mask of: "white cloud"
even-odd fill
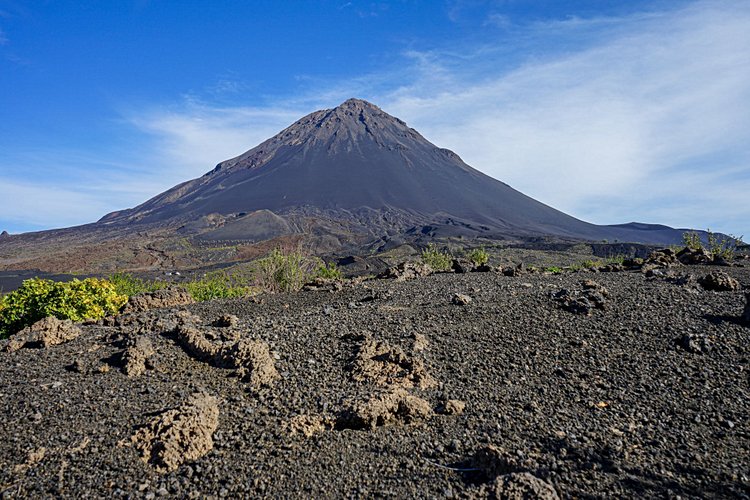
[[[552,206],[593,222],[616,223],[634,219],[682,226],[711,224],[714,229],[750,233],[750,203],[738,203],[750,190],[750,116],[746,112],[750,89],[750,4],[699,3],[676,13],[623,19],[612,36],[585,50],[546,61],[532,61],[510,72],[492,74],[492,60],[481,61],[488,74],[480,84],[462,79],[460,63],[446,56],[439,80],[429,74],[385,98],[384,107],[403,118],[437,144],[453,149],[473,166]],[[432,64],[439,64],[439,54],[429,53]],[[583,21],[577,20],[565,28],[570,29]]]

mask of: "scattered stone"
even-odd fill
[[[550,297],[557,302],[566,310],[575,314],[579,314],[590,315],[594,309],[604,309],[606,305],[606,299],[608,296],[608,291],[602,286],[592,280],[586,280],[581,283],[581,290],[573,290],[563,289],[556,292],[551,292]]]
[[[460,274],[471,272],[474,268],[474,264],[470,260],[461,258],[455,258],[452,262],[452,269],[455,273]]]
[[[685,334],[676,339],[676,342],[680,347],[689,352],[694,353],[701,354],[710,352],[712,348],[711,344],[705,335],[693,334]]]
[[[150,292],[148,292],[131,296],[123,308],[122,314],[136,313],[154,309],[188,305],[196,302],[186,289],[174,287],[170,287]]]
[[[428,374],[421,360],[406,355],[401,348],[391,346],[384,342],[371,339],[366,339],[361,345],[351,364],[352,377],[358,381],[370,381],[380,385],[391,385],[405,387],[417,387],[424,389],[437,385],[435,379]]]
[[[745,293],[746,304],[745,306],[743,314],[741,318],[741,319],[746,325],[750,326],[750,291],[746,292]]]
[[[32,325],[25,328],[11,337],[5,347],[6,352],[13,352],[24,347],[40,347],[45,348],[67,342],[76,338],[81,334],[81,329],[70,320],[60,320],[52,316],[49,316],[38,321]]]
[[[358,429],[374,429],[379,426],[398,424],[413,424],[422,422],[428,418],[432,413],[429,403],[423,399],[409,394],[406,390],[399,388],[390,392],[371,396],[371,398],[350,402],[339,419],[339,426]]]
[[[518,457],[495,445],[490,444],[477,450],[471,460],[471,466],[481,472],[489,478],[494,478],[498,476],[514,472],[518,469],[519,465],[518,461]]]
[[[286,422],[284,425],[285,430],[292,436],[301,435],[308,438],[320,433],[324,432],[333,428],[335,424],[335,419],[330,416],[316,415],[297,415]]]
[[[448,415],[461,415],[465,411],[466,403],[460,400],[452,399],[448,399],[441,407],[441,413]]]
[[[623,260],[623,261],[622,265],[627,269],[639,269],[644,263],[644,259],[640,258],[631,258]]]
[[[397,281],[404,281],[432,274],[432,269],[428,264],[413,262],[404,262],[381,273],[377,278],[384,279],[394,279]]]
[[[134,342],[122,353],[122,371],[129,377],[134,377],[143,374],[146,370],[149,358],[156,353],[151,342],[147,337],[140,336],[135,338]]]
[[[464,306],[462,305],[467,305],[472,302],[472,298],[469,296],[465,294],[455,293],[452,297],[451,302],[452,300],[452,304]]]
[[[676,265],[680,265],[680,261],[677,259],[676,252],[669,248],[653,251],[644,261],[644,266],[649,264],[658,267],[670,267]]]
[[[612,263],[599,267],[598,271],[603,272],[620,272],[626,270],[626,267],[622,264],[616,263]]]
[[[501,272],[504,276],[515,277],[520,276],[526,273],[526,267],[524,263],[521,263],[515,266],[510,266],[501,268]]]
[[[343,290],[344,286],[343,282],[341,280],[328,278],[316,277],[311,281],[303,285],[303,290],[310,291],[331,291],[331,292]]]
[[[193,395],[179,407],[162,412],[138,430],[131,438],[131,443],[140,454],[142,460],[155,466],[157,471],[162,473],[176,470],[182,463],[196,460],[210,451],[213,447],[213,440],[212,436],[218,425],[219,412],[217,398],[206,394],[198,393]]]
[[[213,326],[222,328],[235,327],[239,325],[239,318],[235,315],[226,314],[217,318],[212,324]]]
[[[492,484],[491,491],[495,498],[505,500],[525,500],[529,499],[542,500],[558,500],[559,496],[551,484],[527,472],[505,474],[497,477]]]
[[[739,289],[740,285],[738,281],[730,276],[726,273],[721,271],[714,271],[698,280],[701,286],[707,290],[716,291],[734,291]]]

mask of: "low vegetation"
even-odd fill
[[[128,296],[118,292],[114,284],[107,280],[89,278],[82,280],[74,279],[68,282],[56,282],[44,279],[35,278],[24,281],[20,288],[0,298],[0,338],[4,338],[48,316],[77,321],[88,319],[98,319],[117,312],[127,302]]]
[[[446,271],[451,269],[452,263],[452,256],[449,254],[438,249],[434,244],[430,243],[421,253],[421,258],[422,262],[430,266],[435,271]]]
[[[468,253],[468,257],[471,262],[476,266],[481,266],[487,264],[489,260],[489,254],[484,248],[480,247],[472,250]]]
[[[314,277],[317,277],[327,279],[333,279],[335,280],[342,279],[343,275],[334,262],[330,262],[327,264],[321,262],[315,270]]]
[[[688,231],[682,234],[683,243],[686,247],[693,250],[705,249],[714,259],[719,258],[726,260],[730,260],[734,258],[737,246],[742,244],[742,236],[738,237],[730,235],[723,235],[715,233],[708,229],[706,231],[706,244],[705,247],[699,233],[692,231]]]

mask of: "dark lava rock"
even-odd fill
[[[501,268],[501,273],[505,276],[513,277],[520,276],[526,273],[526,267],[524,263],[517,264],[519,265]]]
[[[703,277],[698,280],[701,286],[707,290],[718,291],[731,291],[738,290],[740,286],[739,282],[724,272],[718,271],[714,271]]]
[[[711,352],[712,347],[709,341],[705,335],[693,334],[686,333],[677,339],[676,342],[680,347],[689,352],[701,354]]]
[[[396,281],[404,281],[413,279],[431,274],[432,270],[429,265],[421,263],[411,262],[405,262],[389,269],[378,275],[378,278],[383,279],[396,279]]]
[[[746,304],[745,307],[743,314],[741,318],[744,323],[749,326],[750,326],[750,291],[749,291],[745,293]]]
[[[593,309],[604,309],[606,304],[607,290],[594,281],[590,280],[586,280],[580,283],[581,289],[575,290],[563,289],[550,294],[551,298],[562,306],[566,310],[575,314],[579,314],[590,315]]]
[[[651,265],[661,267],[668,267],[681,264],[677,257],[675,251],[669,248],[653,251],[645,260],[644,265]]]
[[[710,263],[714,260],[712,253],[703,248],[695,249],[685,247],[676,254],[677,259],[682,263],[687,265],[706,264]]]
[[[458,259],[453,259],[452,264],[452,268],[454,272],[460,274],[469,272],[473,270],[474,265],[470,260],[461,258],[456,258]]]
[[[467,305],[471,303],[472,301],[471,297],[465,294],[464,294],[457,293],[452,296],[451,302],[456,305]]]

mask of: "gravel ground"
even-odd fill
[[[227,354],[203,357],[180,342],[177,309],[144,312],[129,326],[84,325],[76,339],[44,349],[32,346],[0,354],[0,408],[5,422],[0,431],[0,496],[5,497],[217,496],[222,497],[487,497],[493,476],[476,465],[475,453],[491,444],[505,457],[495,467],[502,472],[528,472],[550,484],[562,498],[639,497],[750,497],[750,328],[739,321],[745,302],[743,290],[717,292],[635,272],[599,273],[583,272],[558,275],[531,274],[514,277],[493,273],[438,274],[409,281],[372,280],[336,291],[322,290],[267,296],[259,300],[216,301],[183,307],[201,318],[192,320],[211,345],[236,346],[243,338],[267,342],[279,378],[259,389],[245,382]],[[141,460],[130,438],[164,412],[182,406],[195,393],[205,393],[218,401],[219,417],[211,442],[193,446],[202,456],[167,472]],[[424,418],[404,419],[401,409],[387,425],[353,426],[345,416],[353,404],[392,390],[392,386],[426,401],[435,413]],[[423,368],[435,383],[420,385],[394,371],[391,378],[353,376],[357,353],[372,339],[393,349],[376,360],[406,372]],[[607,291],[604,309],[593,309],[590,315],[571,313],[550,296],[564,288],[575,293],[586,279],[594,280]],[[138,336],[150,339],[145,373],[127,376],[119,356]],[[319,424],[308,437],[289,426],[302,415]],[[722,268],[746,287],[750,287],[749,268]],[[676,270],[699,277],[719,268],[688,266]],[[440,411],[449,399],[466,403],[464,411]],[[210,326],[226,314],[238,317],[221,321],[231,326]]]

